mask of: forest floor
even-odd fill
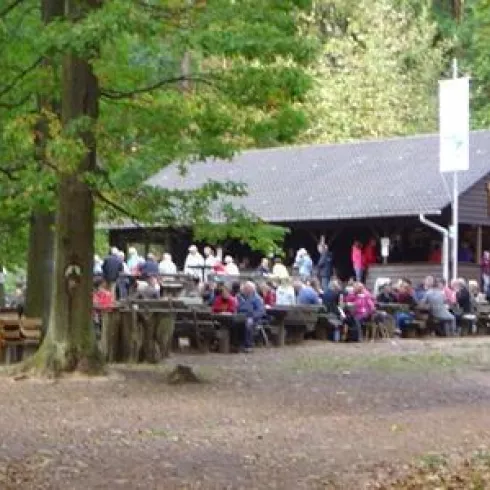
[[[107,377],[90,379],[73,377],[56,381],[2,378],[0,384],[0,489],[165,489],[347,489],[490,488],[490,338],[463,339],[404,340],[344,345],[312,341],[281,349],[257,349],[253,354],[207,355],[177,354],[159,366],[112,366]],[[177,364],[191,365],[204,382],[196,384],[171,385],[166,382],[167,373]]]

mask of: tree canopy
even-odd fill
[[[195,192],[150,189],[142,185],[149,176],[172,162],[181,162],[183,173],[187,163],[211,157],[230,158],[238,148],[291,143],[306,126],[306,118],[300,105],[312,83],[304,68],[314,59],[316,44],[314,37],[302,34],[303,16],[311,6],[305,0],[235,2],[228,0],[194,1],[145,1],[119,0],[103,3],[75,21],[60,16],[46,25],[40,13],[41,2],[37,0],[13,1],[0,12],[0,68],[5,75],[0,86],[0,171],[3,182],[2,211],[6,224],[12,215],[19,223],[24,222],[32,209],[52,206],[58,176],[73,170],[86,150],[79,133],[94,130],[97,144],[97,169],[83,175],[97,198],[99,215],[108,220],[124,217],[140,222],[189,223],[198,227],[202,236],[209,230],[209,206],[220,198],[224,203],[223,215],[227,221],[249,219],[260,225],[248,228],[242,235],[232,222],[233,235],[260,249],[270,249],[283,232],[261,223],[244,211],[229,212],[228,195],[238,195],[246,191],[240,183],[210,183]],[[64,127],[55,109],[62,104],[62,58],[68,51],[92,63],[99,83],[100,106],[97,122],[83,116]],[[40,124],[46,125],[47,132],[40,132]],[[48,7],[55,1],[43,0]],[[227,233],[222,224],[220,234]],[[42,104],[49,97],[50,105]]]
[[[374,2],[366,0],[353,1],[347,0],[332,2],[319,0],[311,21],[312,28],[323,44],[323,52],[315,70],[316,85],[309,98],[309,111],[314,123],[306,134],[306,140],[322,142],[381,137],[427,132],[436,130],[437,112],[437,83],[444,66],[444,43],[436,40],[437,26],[433,19],[431,10],[420,1],[418,10],[407,3],[382,0]]]

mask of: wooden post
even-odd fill
[[[478,265],[480,262],[481,258],[483,254],[482,245],[482,230],[483,232],[482,227],[480,224],[477,228],[476,247],[475,261]]]

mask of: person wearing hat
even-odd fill
[[[204,259],[198,250],[197,246],[193,244],[194,245],[189,246],[188,251],[189,252],[185,261],[184,268],[184,273],[201,280],[203,275]]]
[[[294,268],[298,270],[299,276],[304,280],[311,277],[313,268],[313,263],[311,258],[305,248],[302,248],[298,250],[294,264]]]
[[[177,267],[175,263],[173,262],[171,254],[167,253],[163,253],[162,259],[159,264],[159,273],[163,275],[172,275],[177,273]]]
[[[280,257],[276,257],[274,261],[274,265],[272,271],[272,276],[275,277],[279,279],[285,278],[289,278],[289,273],[287,269],[283,263]]]
[[[240,275],[240,272],[238,267],[234,262],[233,258],[229,255],[227,255],[224,260],[225,264],[225,268],[226,274],[232,276],[236,276]]]
[[[140,271],[139,269],[145,261],[144,258],[139,255],[137,249],[134,247],[129,247],[128,252],[127,265],[132,275],[138,275]]]

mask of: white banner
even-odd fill
[[[469,78],[465,77],[464,78],[452,79],[439,81],[439,115],[440,149],[440,172],[450,172],[465,171],[469,169]]]

